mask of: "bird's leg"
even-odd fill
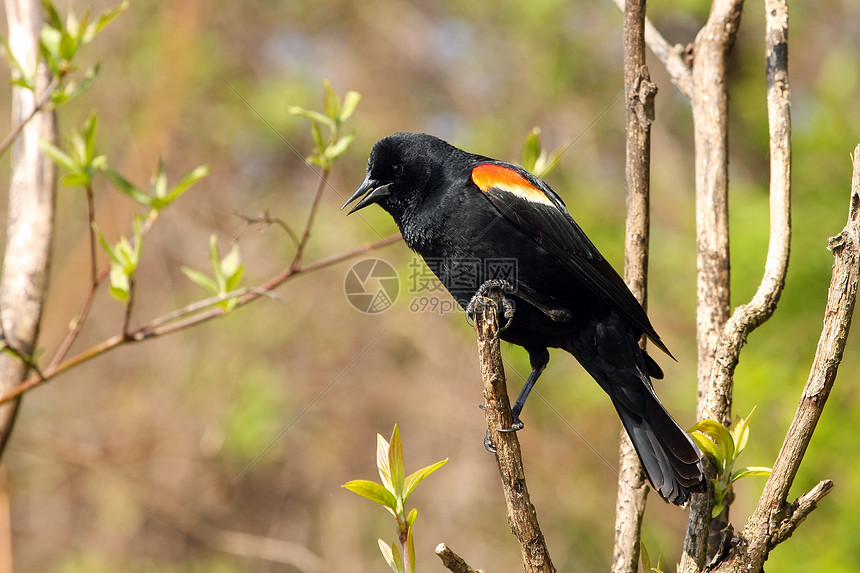
[[[523,428],[524,424],[521,420],[519,416],[529,395],[534,387],[538,379],[547,365],[549,360],[549,351],[545,348],[527,348],[529,355],[532,370],[523,388],[517,398],[512,408],[512,424],[510,428],[501,428],[497,430],[500,432],[515,432]],[[484,439],[484,443],[485,449],[495,454],[495,449],[490,438],[490,431],[488,430]],[[485,410],[483,403],[480,407]]]
[[[522,429],[524,425],[519,416],[524,406],[526,401],[538,379],[546,366],[547,362],[542,362],[544,363],[534,366],[525,384],[517,398],[511,410],[513,419],[511,428],[502,428],[498,430],[501,432],[514,432]]]
[[[501,297],[502,315],[506,321],[500,328],[500,333],[508,328],[512,323],[515,312],[515,305],[513,301],[505,295],[514,293],[518,290],[511,283],[503,279],[492,279],[483,283],[479,288],[466,307],[466,317],[471,326],[475,314],[475,310],[477,305],[482,303],[482,299],[487,298],[491,290],[495,289],[499,291]]]

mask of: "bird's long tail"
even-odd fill
[[[691,493],[705,490],[706,483],[698,450],[687,433],[681,429],[658,400],[650,381],[645,354],[638,346],[635,337],[618,324],[609,322],[602,324],[588,334],[571,340],[569,349],[591,375],[609,395],[627,432],[654,489],[666,500],[677,505],[682,505],[688,501]]]
[[[666,500],[677,505],[682,505],[688,501],[691,492],[703,491],[705,484],[699,453],[689,437],[677,424],[653,395],[649,392],[644,392],[641,407],[634,410],[614,399],[612,400],[653,487]]]

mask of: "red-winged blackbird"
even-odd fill
[[[624,282],[571,217],[560,197],[545,182],[518,166],[462,151],[438,138],[425,134],[397,133],[377,142],[370,153],[365,180],[344,206],[362,197],[350,213],[376,203],[389,213],[399,227],[407,245],[422,256],[440,280],[465,309],[486,278],[508,286],[506,295],[513,300],[515,313],[499,337],[528,350],[532,371],[514,407],[514,430],[522,428],[519,416],[526,397],[550,359],[548,348],[561,348],[572,354],[608,394],[640,458],[651,483],[664,499],[679,505],[686,503],[691,492],[704,490],[705,484],[699,453],[689,437],[668,414],[654,393],[650,378],[663,378],[659,365],[637,345],[643,333],[659,348],[671,356],[641,307]],[[490,276],[493,265],[514,272],[505,277]]]

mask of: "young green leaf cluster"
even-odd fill
[[[725,508],[726,499],[734,482],[745,477],[770,475],[771,468],[756,466],[745,467],[737,470],[734,469],[734,464],[746,445],[749,437],[749,422],[756,408],[754,408],[746,418],[737,418],[729,429],[715,420],[705,419],[699,422],[688,430],[699,449],[707,455],[717,467],[717,476],[712,480],[715,490],[715,501],[712,516],[716,518]]]
[[[395,573],[415,573],[415,554],[412,527],[417,517],[417,509],[413,508],[407,515],[405,507],[407,499],[421,481],[446,463],[446,459],[427,466],[406,476],[401,441],[398,427],[395,423],[390,442],[385,440],[381,435],[377,434],[377,466],[382,483],[365,480],[354,480],[344,484],[344,488],[384,506],[396,518],[400,548],[396,543],[387,544],[382,538],[378,540],[380,549],[387,563]]]
[[[307,161],[318,165],[324,169],[330,169],[336,159],[342,155],[349,147],[355,136],[354,130],[345,135],[340,135],[342,124],[352,116],[361,98],[360,94],[354,91],[348,91],[342,101],[332,88],[329,81],[325,79],[324,84],[323,104],[324,112],[308,110],[298,106],[291,106],[288,111],[292,114],[307,118],[311,121],[311,132],[314,145],[314,153],[307,157]],[[325,125],[329,132],[327,139],[323,135],[321,125]]]
[[[550,152],[543,149],[540,139],[540,135],[541,131],[539,127],[534,127],[524,141],[521,153],[521,166],[539,177],[543,177],[550,173],[558,164],[558,160],[567,147],[561,146]]]
[[[210,262],[214,274],[211,278],[203,273],[187,267],[182,267],[182,271],[194,282],[218,296],[224,296],[238,287],[244,271],[237,243],[234,243],[229,253],[222,258],[217,245],[217,236],[213,233],[210,237]],[[234,309],[238,301],[236,298],[228,298],[216,304],[228,312]]]

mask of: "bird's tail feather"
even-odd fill
[[[642,393],[644,400],[636,412],[614,399],[612,400],[653,487],[666,500],[677,505],[682,505],[687,502],[691,493],[704,490],[705,482],[699,452],[690,438],[671,417],[653,394],[647,390]]]

